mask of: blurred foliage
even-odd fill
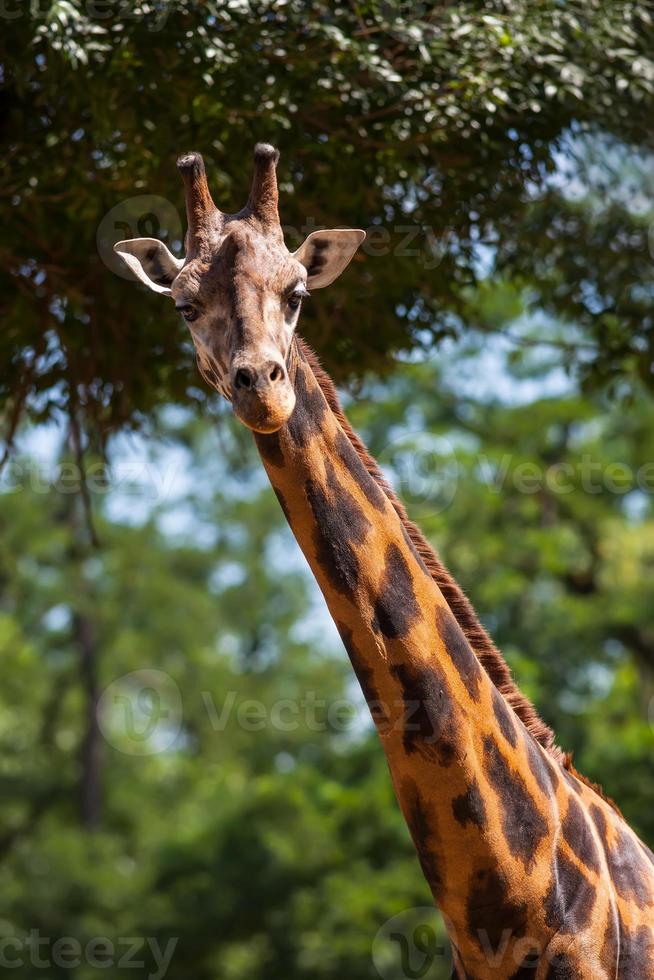
[[[104,935],[119,949],[121,936],[151,937],[165,948],[170,938],[178,939],[168,978],[353,976],[370,977],[373,936],[392,912],[431,902],[394,798],[383,756],[371,734],[364,701],[356,695],[343,658],[332,656],[338,640],[325,632],[325,615],[312,612],[305,569],[287,558],[293,543],[270,490],[264,490],[252,448],[244,454],[243,433],[223,434],[221,448],[242,471],[230,490],[220,481],[205,493],[188,492],[173,508],[160,507],[141,525],[99,518],[102,549],[70,550],[75,498],[62,491],[62,471],[56,466],[47,482],[43,470],[24,460],[14,463],[11,487],[4,493],[0,534],[0,644],[7,680],[0,701],[1,934],[25,942],[33,929],[51,941],[40,952],[52,965],[48,977],[69,977],[52,954],[57,937],[73,937],[82,944]],[[80,616],[92,618],[94,655],[100,690],[116,680],[127,693],[133,671],[164,671],[151,680],[161,697],[161,717],[176,720],[174,699],[181,697],[181,733],[165,752],[132,734],[147,730],[148,710],[129,719],[118,702],[100,701],[104,722],[94,776],[101,779],[100,817],[88,828],[80,805],[86,773],[83,756],[88,720],[78,623]],[[190,424],[178,439],[195,446],[193,476],[213,476],[216,434]],[[193,527],[162,533],[167,509],[179,519],[186,504],[193,507]],[[21,977],[42,976],[23,950]],[[75,975],[94,978],[98,969],[85,961]],[[126,498],[127,513],[140,499],[134,486]],[[156,966],[146,948],[139,955],[153,974]],[[95,497],[98,508],[121,491]]]
[[[252,448],[250,435],[224,414],[217,425],[169,410],[158,417],[159,438],[117,443],[92,495],[101,547],[91,545],[66,443],[51,467],[17,456],[5,477],[0,523],[0,637],[5,679],[0,697],[0,882],[3,934],[25,941],[32,929],[51,940],[40,952],[47,958],[58,937],[74,937],[83,945],[94,937],[148,937],[162,949],[176,937],[168,978],[374,978],[379,929],[401,911],[429,906],[430,898],[393,795],[383,755],[342,649]],[[416,517],[468,592],[528,692],[584,772],[603,783],[647,842],[653,842],[654,636],[652,629],[654,542],[654,409],[648,396],[637,397],[628,412],[599,396],[590,399],[562,377],[559,363],[529,349],[519,362],[498,342],[491,370],[486,336],[472,332],[465,344],[445,345],[437,362],[403,365],[384,383],[371,377],[348,409]],[[90,695],[84,621],[92,623],[92,662],[102,699],[93,772],[87,764]],[[161,700],[154,715],[150,701],[129,719],[121,697],[138,708],[138,693],[152,686]],[[385,977],[406,976],[392,942]],[[448,978],[446,957],[437,956],[429,976]],[[84,805],[89,778],[98,797],[91,815]],[[75,975],[91,980],[98,969],[84,960]],[[138,953],[152,975],[158,967],[147,948]],[[487,295],[488,308],[500,309],[511,297]],[[24,954],[23,977],[41,976]],[[134,737],[155,719],[151,741]],[[52,966],[47,976],[68,977],[67,968]],[[131,483],[120,468],[128,456]]]
[[[388,388],[375,388],[373,398],[356,406],[355,421],[369,436],[369,445],[396,478],[396,485],[415,519],[439,549],[448,567],[467,591],[487,628],[514,668],[517,680],[555,730],[562,747],[574,750],[576,765],[614,796],[630,821],[649,841],[654,837],[654,781],[651,774],[654,745],[654,590],[651,572],[654,562],[654,407],[650,397],[642,395],[628,408],[602,398],[584,398],[573,388],[557,396],[537,394],[526,403],[498,396],[504,373],[497,371],[495,395],[481,399],[473,392],[484,369],[471,347],[473,375],[463,392],[447,380],[456,375],[461,351],[436,374],[433,364],[407,366]],[[554,365],[541,363],[541,389]]]
[[[107,269],[94,243],[101,220],[118,204],[127,208],[131,233],[178,237],[169,220],[131,210],[124,202],[143,194],[160,195],[179,210],[183,196],[173,161],[190,147],[205,152],[217,201],[225,210],[238,210],[246,199],[252,145],[267,138],[281,146],[282,218],[294,245],[311,223],[361,226],[372,230],[366,249],[341,281],[304,314],[307,336],[340,379],[390,367],[393,353],[460,333],[470,327],[470,289],[490,260],[513,279],[524,304],[547,305],[568,327],[573,321],[585,342],[570,345],[570,362],[591,382],[613,376],[651,380],[651,266],[646,239],[651,214],[637,210],[630,195],[597,214],[551,183],[562,151],[607,158],[602,140],[611,140],[615,159],[651,150],[654,82],[651,4],[597,0],[489,0],[443,4],[369,0],[336,4],[247,0],[219,3],[179,0],[125,3],[16,0],[3,6],[0,114],[4,164],[0,192],[6,209],[0,237],[3,331],[0,343],[0,391],[8,403],[8,429],[28,404],[35,418],[82,412],[100,435],[144,421],[162,403],[204,400],[184,330],[169,307]],[[593,178],[586,195],[605,202],[606,187]]]

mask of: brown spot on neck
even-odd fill
[[[398,515],[409,540],[424,567],[438,585],[457,623],[462,630],[476,657],[507,704],[523,723],[530,734],[548,753],[552,758],[616,809],[615,805],[599,787],[574,770],[571,753],[565,753],[556,745],[554,732],[541,719],[533,705],[515,684],[508,665],[480,622],[470,602],[415,524],[409,520],[406,510],[384,478],[381,470],[349,423],[342,409],[334,383],[321,366],[318,357],[301,338],[295,337],[294,358],[300,365],[309,367],[326,402],[358,458],[354,470],[363,488],[367,486],[365,476],[369,477],[388,500]],[[306,419],[306,411],[300,418]],[[341,442],[341,453],[345,445]]]

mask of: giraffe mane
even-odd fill
[[[428,542],[418,527],[410,519],[404,506],[384,476],[378,464],[350,424],[342,408],[334,382],[321,365],[318,356],[299,335],[296,339],[301,356],[307,361],[329,406],[367,471],[386,495],[401,521],[412,543],[429,572],[439,587],[449,607],[478,660],[497,689],[534,739],[544,748],[547,753],[567,771],[595,792],[619,813],[617,805],[604,792],[601,787],[577,771],[573,764],[571,752],[566,752],[557,745],[554,732],[541,718],[532,702],[523,694],[513,679],[510,667],[479,620],[472,604],[458,583],[442,563],[435,550]]]

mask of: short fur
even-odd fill
[[[572,762],[572,753],[563,751],[556,743],[554,732],[540,717],[534,705],[520,690],[513,679],[509,666],[479,620],[471,603],[459,585],[442,563],[419,529],[409,518],[405,508],[385,479],[378,465],[350,424],[343,410],[333,381],[321,365],[317,355],[301,338],[297,337],[298,348],[312,370],[328,404],[368,472],[375,480],[389,499],[425,565],[441,590],[446,601],[481,664],[498,690],[531,734],[548,752],[552,757],[609,803],[619,813],[618,807],[604,792],[601,787],[577,771]]]

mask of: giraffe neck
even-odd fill
[[[567,888],[576,894],[588,881],[583,871],[592,870],[602,887],[593,886],[593,909],[605,932],[616,915],[611,889],[603,882],[598,833],[581,810],[582,836],[594,866],[587,870],[571,844],[560,844],[562,816],[587,793],[609,823],[614,819],[607,804],[569,774],[534,739],[498,691],[465,638],[440,589],[412,543],[392,503],[367,470],[325,398],[301,344],[292,348],[291,375],[295,377],[296,407],[291,419],[277,434],[255,436],[262,460],[291,528],[319,584],[351,660],[387,756],[394,787],[434,899],[444,915],[460,976],[509,977],[552,948],[569,918],[556,864],[569,870]],[[589,944],[597,961],[600,946],[595,936]],[[601,955],[610,960],[612,947]]]

